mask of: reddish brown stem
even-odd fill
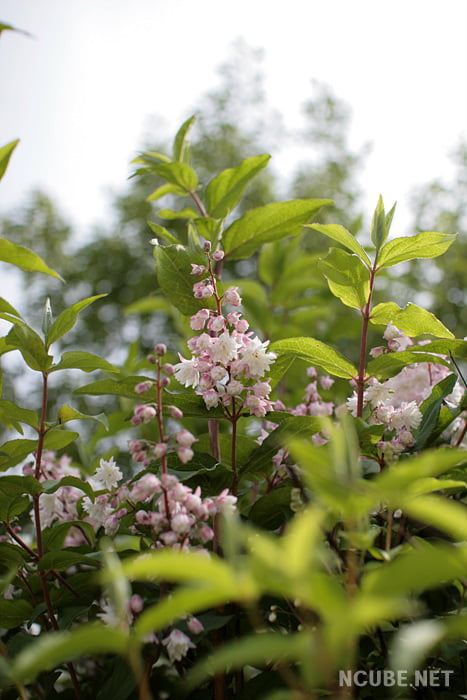
[[[366,367],[367,342],[369,321],[371,316],[371,308],[374,284],[377,267],[376,268],[376,259],[370,271],[370,285],[368,298],[367,302],[361,311],[363,319],[361,337],[360,348],[359,371],[357,381],[357,417],[362,417],[363,411],[363,397],[366,380],[366,375],[365,371]]]

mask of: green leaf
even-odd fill
[[[360,244],[350,232],[342,226],[333,224],[328,225],[312,224],[306,226],[315,230],[340,243],[349,250],[354,253],[370,268],[372,264],[368,256],[363,248]]]
[[[193,688],[207,678],[225,670],[230,672],[234,669],[249,666],[261,666],[266,664],[277,663],[283,664],[292,661],[305,660],[313,648],[309,632],[302,632],[294,634],[268,633],[254,635],[230,642],[210,654],[186,675],[185,682],[188,689]]]
[[[450,364],[440,356],[423,351],[427,346],[418,346],[420,351],[414,352],[412,348],[406,351],[394,352],[384,354],[370,361],[367,365],[366,371],[368,376],[374,376],[380,380],[384,380],[397,374],[406,366],[410,364],[416,364],[424,362],[441,364],[451,369]]]
[[[219,234],[221,230],[221,223],[215,219],[210,217],[198,217],[192,221],[199,235],[205,239],[211,242],[215,248],[218,238]]]
[[[363,309],[368,300],[370,289],[370,273],[368,269],[356,255],[352,255],[340,249],[331,249],[328,255],[323,259],[318,262],[318,267],[327,279],[330,290],[336,297],[340,298],[345,305],[358,309]]]
[[[386,225],[386,218],[383,200],[380,194],[378,202],[372,219],[370,233],[371,239],[376,249],[378,250],[385,244],[388,234],[388,229]]]
[[[12,402],[7,400],[0,400],[0,422],[7,423],[10,421],[18,421],[24,423],[38,429],[39,424],[39,420],[35,411],[28,409],[21,408]]]
[[[179,186],[172,184],[168,183],[159,187],[146,198],[146,202],[155,201],[168,194],[173,194],[179,196],[186,196],[186,191]]]
[[[280,340],[273,343],[269,349],[279,355],[290,355],[294,357],[299,358],[307,362],[311,365],[317,365],[333,376],[350,379],[358,374],[357,368],[343,356],[331,347],[313,338],[299,337]]]
[[[184,163],[177,161],[178,162],[163,163],[152,167],[151,170],[154,174],[158,175],[172,184],[180,187],[186,194],[195,189],[198,183],[197,175],[191,167]]]
[[[16,316],[17,318],[22,320],[21,314],[7,301],[4,299],[0,297],[0,312],[3,313],[10,314],[8,315]]]
[[[173,159],[176,161],[180,161],[184,163],[189,163],[190,159],[190,150],[189,137],[191,129],[197,116],[193,115],[184,122],[176,134],[173,145]]]
[[[88,373],[98,370],[102,370],[111,373],[120,373],[120,369],[113,365],[106,360],[88,352],[82,351],[68,351],[63,353],[59,363],[52,366],[49,371],[53,372],[66,369],[79,369]]]
[[[92,623],[78,627],[71,631],[55,632],[47,634],[35,639],[32,643],[18,653],[13,662],[12,674],[13,678],[19,681],[28,682],[32,681],[43,671],[51,670],[65,663],[84,656],[109,653],[125,655],[127,647],[127,634],[119,629]]]
[[[76,323],[79,313],[93,302],[106,296],[106,294],[99,294],[80,301],[65,309],[56,319],[50,328],[47,338],[48,346],[55,342],[69,331]]]
[[[205,257],[194,253],[180,245],[163,247],[157,246],[154,251],[157,267],[157,276],[159,284],[163,292],[175,307],[184,315],[192,315],[202,308],[214,308],[213,298],[197,300],[193,295],[193,285],[196,280],[191,274],[191,263],[205,264]]]
[[[409,549],[388,563],[384,563],[365,574],[362,579],[362,594],[369,593],[384,596],[403,596],[421,592],[440,585],[457,578],[464,578],[467,572],[467,556],[459,547],[437,544],[437,546],[424,541],[423,545],[418,544],[418,549]]]
[[[24,548],[5,542],[0,542],[0,567],[4,569],[10,568],[15,569],[23,564],[26,559],[26,554]]]
[[[269,204],[249,211],[227,228],[223,235],[223,248],[226,255],[231,259],[245,259],[260,249],[263,244],[299,234],[304,225],[313,217],[322,206],[333,204],[331,200],[318,199],[302,200],[298,199],[286,202]]]
[[[28,439],[16,439],[6,442],[0,446],[0,471],[4,471],[9,468],[17,464],[37,449],[37,441]]]
[[[43,492],[46,493],[53,493],[65,486],[72,487],[80,490],[88,496],[92,502],[94,499],[94,492],[89,482],[74,476],[66,476],[59,480],[51,479],[42,482]],[[68,526],[71,522],[74,524],[79,524],[83,521],[67,521]]]
[[[1,180],[8,166],[9,161],[12,154],[19,142],[19,139],[11,142],[0,148],[0,180]],[[0,34],[3,29],[14,29],[7,25],[0,25]]]
[[[79,433],[71,431],[64,430],[60,428],[52,428],[47,433],[44,440],[44,448],[51,450],[59,450],[68,445],[79,437]]]
[[[3,238],[0,238],[0,261],[9,263],[27,272],[38,272],[49,275],[58,279],[64,281],[60,275],[49,267],[38,255],[28,248],[15,244]]]
[[[177,590],[159,603],[144,610],[139,616],[134,629],[135,634],[138,639],[143,640],[150,633],[159,631],[176,620],[182,618],[187,614],[194,613],[221,605],[230,602],[232,595],[232,589],[225,590],[214,581],[202,587],[184,587]]]
[[[199,217],[199,213],[195,209],[188,207],[179,210],[163,209],[158,212],[158,216],[164,219],[168,220],[172,220],[185,219],[190,220],[195,219]]]
[[[284,447],[286,440],[295,437],[306,437],[318,432],[322,428],[322,423],[319,418],[308,416],[293,416],[287,413],[280,417],[280,420],[275,417],[279,415],[277,412],[272,416],[268,413],[268,419],[279,424],[266,438],[260,446],[256,448],[249,459],[241,469],[242,473],[257,474],[269,474],[272,469],[272,459],[279,449]]]
[[[30,506],[30,501],[27,495],[42,492],[41,484],[31,475],[26,476],[14,475],[0,477],[0,521],[10,522]]]
[[[31,604],[27,601],[22,599],[16,600],[2,599],[0,601],[0,624],[2,628],[11,629],[18,627],[30,618],[33,609]]]
[[[96,421],[100,423],[108,430],[109,426],[107,417],[105,413],[102,413],[94,415],[85,414],[79,411],[68,405],[63,405],[65,406],[60,407],[58,414],[58,423],[63,424],[69,421],[74,420],[88,419]]]
[[[44,342],[40,336],[30,327],[21,320],[14,317],[7,318],[5,314],[0,314],[0,317],[10,321],[14,324],[6,337],[6,341],[9,346],[20,351],[26,364],[34,370],[43,372],[48,370],[54,359],[48,353]]]
[[[394,239],[385,244],[381,250],[378,259],[378,269],[389,267],[402,262],[418,258],[434,258],[444,253],[456,239],[456,234],[446,234],[434,232],[423,232],[413,236]]]
[[[217,219],[225,218],[230,211],[236,206],[250,181],[266,166],[270,159],[270,155],[262,155],[246,159],[238,166],[223,171],[211,180],[206,189],[206,207],[211,216]]]
[[[437,425],[441,407],[446,396],[448,396],[453,390],[457,380],[457,376],[454,373],[449,375],[439,382],[432,388],[430,396],[420,405],[420,410],[423,416],[422,422],[418,430],[415,434],[416,442],[413,448],[416,452],[424,447]]]
[[[465,506],[454,501],[430,495],[425,495],[401,500],[400,506],[409,516],[422,521],[448,534],[456,541],[463,541],[467,540],[467,514]]]
[[[256,526],[269,530],[275,530],[289,520],[292,514],[291,507],[291,486],[283,486],[274,489],[257,500],[249,511],[248,518]]]
[[[416,345],[410,348],[409,352],[416,353],[434,353],[448,356],[451,355],[458,358],[467,359],[467,341],[459,339],[445,339],[441,340],[437,340],[423,345]]]
[[[75,551],[64,549],[66,550],[51,551],[44,554],[40,559],[38,563],[38,569],[41,571],[47,571],[52,569],[58,571],[63,571],[72,566],[80,565],[97,567],[101,566],[98,560]]]
[[[178,244],[179,242],[178,238],[171,233],[165,228],[155,223],[148,221],[147,223],[148,225],[156,236],[161,239],[166,243],[170,245],[171,244]]]
[[[409,302],[403,309],[393,302],[379,304],[373,308],[370,319],[373,324],[378,325],[386,325],[391,322],[410,337],[416,337],[422,334],[430,334],[436,337],[454,339],[454,335],[437,318],[434,314],[416,305]]]
[[[133,398],[141,400],[141,396],[135,391],[134,387],[140,382],[149,380],[153,382],[155,378],[139,375],[133,375],[118,380],[110,379],[99,380],[73,390],[75,394],[86,395],[109,395]],[[153,389],[145,394],[145,400],[157,400],[157,394]]]

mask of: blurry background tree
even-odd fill
[[[146,221],[167,224],[157,216],[162,209],[193,205],[168,198],[152,203],[146,198],[163,182],[152,176],[132,178],[127,188],[113,199],[113,222],[86,235],[84,243],[76,238],[51,199],[38,191],[29,195],[24,208],[0,220],[1,235],[35,250],[66,278],[66,287],[53,280],[39,280],[23,273],[24,296],[21,307],[28,317],[40,316],[46,295],[51,297],[54,316],[66,305],[92,294],[107,293],[106,299],[88,308],[74,331],[67,336],[67,345],[99,353],[116,363],[123,363],[129,343],[134,342],[142,356],[163,338],[174,351],[179,350],[185,322],[169,312],[162,297],[158,297],[155,265],[149,240],[154,236]],[[252,208],[280,199],[303,198],[332,198],[336,206],[323,208],[317,219],[323,223],[341,223],[356,234],[363,228],[362,195],[358,183],[358,171],[363,167],[367,144],[355,153],[349,146],[350,108],[324,84],[314,81],[312,97],[303,105],[304,127],[293,132],[285,128],[281,115],[267,103],[261,69],[261,53],[240,40],[234,45],[231,57],[219,70],[220,85],[203,96],[191,112],[198,114],[191,143],[193,164],[204,187],[217,172],[239,164],[244,158],[269,152],[273,158],[269,166],[253,181],[241,206]],[[348,348],[356,329],[350,316],[330,294],[324,279],[314,266],[327,247],[326,239],[308,229],[298,238],[266,246],[260,258],[226,265],[225,278],[235,279],[241,288],[248,317],[259,334],[274,339],[288,335],[308,335]],[[432,308],[454,332],[465,335],[462,252],[467,244],[461,242],[446,255],[431,263],[415,264],[397,278],[387,277],[387,284],[396,285],[395,298],[404,303],[423,293],[437,282],[436,296],[430,292]],[[464,143],[455,155],[458,168],[455,184],[438,182],[424,185],[413,196],[414,230],[466,231],[466,197],[467,149]],[[286,160],[289,151],[300,154],[291,173],[277,171],[274,155]],[[156,133],[141,149],[168,153],[171,147]],[[279,267],[271,271],[269,264],[273,245],[281,248]],[[186,227],[186,220],[176,219],[168,223],[182,232]],[[129,372],[135,371],[135,362],[126,366]]]

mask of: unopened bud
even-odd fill
[[[160,343],[156,345],[154,349],[156,355],[161,356],[165,355],[167,352],[167,348],[165,344],[164,343]]]
[[[211,243],[209,241],[205,241],[204,245],[203,246],[203,250],[206,252],[210,252],[211,248]]]

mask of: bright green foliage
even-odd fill
[[[206,189],[206,200],[207,210],[213,218],[225,218],[230,211],[237,205],[244,191],[250,182],[256,175],[261,170],[266,166],[270,159],[270,155],[264,155],[246,159],[238,167],[225,170],[211,180]]]
[[[327,257],[319,262],[319,268],[326,278],[331,292],[343,302],[347,306],[357,309],[363,309],[368,300],[370,291],[370,274],[367,268],[356,255],[351,255],[340,249],[331,249]]]
[[[411,237],[403,238],[397,238],[390,241],[383,246],[378,257],[378,268],[385,268],[407,261],[417,258],[435,258],[444,253],[456,239],[456,235],[433,232],[423,232]]]
[[[19,139],[18,139],[0,148],[0,180],[2,179],[8,166],[9,161],[12,154],[19,142]],[[0,25],[0,27],[2,26],[7,29],[6,25]]]
[[[453,334],[431,313],[414,304],[409,303],[403,310],[393,302],[379,304],[373,308],[370,319],[373,324],[386,326],[391,323],[411,337],[416,337],[422,334],[429,334],[439,338],[454,338]]]
[[[177,245],[175,246],[156,246],[154,250],[157,266],[157,277],[161,289],[177,308],[184,314],[189,315],[204,307],[212,305],[212,300],[195,300],[192,291],[194,279],[191,275],[191,264],[203,263],[204,261],[199,252],[195,253],[184,247]]]
[[[157,213],[169,226],[149,225],[159,242],[154,249],[159,296],[151,296],[151,288],[126,303],[127,314],[152,313],[151,355],[142,360],[137,339],[118,364],[84,349],[63,349],[66,337],[107,294],[98,292],[62,310],[54,321],[49,301],[41,308],[42,336],[6,300],[0,299],[0,317],[12,326],[0,343],[0,355],[16,349],[41,382],[41,396],[29,395],[26,408],[5,397],[0,400],[0,422],[16,435],[0,446],[0,471],[28,461],[24,475],[6,474],[0,478],[0,583],[5,655],[0,663],[0,686],[27,698],[32,682],[44,697],[50,692],[68,696],[152,700],[154,691],[180,697],[294,698],[336,697],[338,669],[381,668],[388,664],[384,650],[393,645],[396,666],[408,652],[408,664],[458,661],[457,650],[449,645],[465,637],[464,607],[467,527],[464,435],[466,400],[460,398],[451,358],[467,358],[467,342],[456,338],[435,315],[412,303],[403,308],[391,302],[373,303],[381,269],[418,257],[434,258],[449,248],[455,237],[431,232],[387,242],[395,207],[386,214],[381,196],[372,219],[368,252],[344,226],[308,223],[333,200],[309,198],[245,206],[246,199],[265,172],[269,156],[238,158],[214,176],[191,165],[189,136],[195,120],[191,116],[176,133],[170,157],[151,149],[138,157],[138,177],[150,179],[152,196],[140,190],[143,204],[168,196],[169,205]],[[48,397],[49,384],[76,369],[105,375],[76,390],[75,397],[89,396],[103,407],[88,412],[62,396],[52,410]],[[341,314],[344,353],[310,334],[331,315],[326,281],[332,295],[359,313]],[[235,358],[231,342],[246,344],[244,357],[212,369],[202,349],[188,366],[189,380],[177,382],[176,349],[187,359],[197,341]],[[417,401],[405,401],[408,376],[426,365],[429,376],[441,375]],[[369,323],[390,327],[388,346],[368,362]],[[286,410],[299,368],[312,365],[302,404]],[[422,649],[394,632],[405,621],[416,639],[422,615],[431,626]],[[233,285],[238,288],[252,329],[242,340],[239,300]],[[333,393],[331,378],[317,375],[316,367],[338,379],[335,400],[321,400],[318,388]],[[245,403],[231,383],[240,363],[239,376],[250,392]],[[83,673],[74,660],[99,655],[99,666]],[[360,345],[352,348],[344,329],[356,320]],[[193,284],[209,282],[215,291],[195,300]],[[327,256],[313,247],[325,238],[334,243]],[[213,380],[214,405],[210,408],[203,387]],[[402,336],[402,331],[415,340],[430,334],[435,341],[419,345]],[[36,620],[42,625],[38,637],[30,636],[27,625]],[[261,401],[272,382],[278,402]],[[171,645],[176,634],[187,647],[178,654]],[[138,466],[134,471],[125,455],[128,434],[131,454]],[[349,381],[355,390],[347,412],[341,405],[349,396]],[[71,421],[80,421],[80,433],[62,428]],[[397,389],[383,381],[402,372]],[[190,329],[204,338],[184,344]],[[256,334],[255,354],[244,360]],[[69,450],[81,472],[67,464]],[[384,410],[403,423],[384,421]],[[260,365],[265,358],[274,362],[267,372]],[[372,405],[371,390],[384,398]],[[356,686],[354,697],[369,697]],[[209,309],[189,322],[185,317]],[[119,467],[112,460],[120,447]],[[190,517],[181,511],[190,502]]]
[[[323,206],[332,204],[332,200],[294,200],[287,202],[270,204],[248,212],[226,229],[222,239],[222,246],[226,255],[231,259],[243,259],[251,256],[264,244],[300,233],[301,229],[317,212]]]
[[[46,265],[42,259],[32,251],[27,248],[15,244],[3,238],[0,241],[0,261],[11,264],[25,271],[32,272],[40,272],[49,275],[58,279],[63,279],[56,272]]]
[[[287,355],[304,360],[311,365],[316,365],[322,368],[326,372],[335,376],[345,378],[352,378],[357,373],[357,369],[339,353],[331,347],[311,338],[290,338],[286,340],[277,341],[271,345],[271,350],[281,355]]]

